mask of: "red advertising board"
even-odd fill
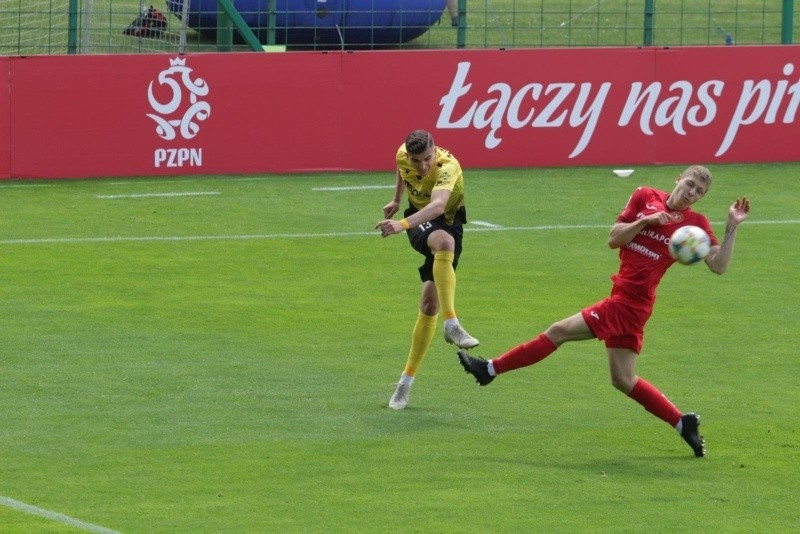
[[[800,103],[800,46],[727,47],[492,50],[322,52],[162,55],[16,57],[0,61],[4,77],[11,73],[10,95],[0,108],[0,123],[9,127],[0,136],[0,177],[25,178],[295,172],[323,170],[387,170],[393,167],[394,151],[411,129],[424,128],[433,131],[439,144],[457,151],[464,164],[472,168],[780,161],[800,161],[798,107]]]
[[[0,178],[7,178],[10,174],[10,148],[9,144],[10,134],[9,114],[10,110],[10,75],[9,58],[5,57],[0,57]]]

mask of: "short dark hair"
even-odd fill
[[[419,154],[423,152],[434,145],[434,141],[432,136],[427,130],[415,130],[408,135],[405,142],[407,152],[414,154]]]

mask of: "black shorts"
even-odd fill
[[[462,249],[463,231],[463,223],[467,222],[465,208],[461,207],[456,214],[453,225],[448,225],[443,215],[427,223],[410,228],[406,233],[412,248],[425,257],[425,262],[418,268],[421,282],[433,281],[433,268],[434,256],[427,243],[428,238],[434,230],[443,230],[452,236],[455,243],[453,266],[456,270]],[[417,211],[414,207],[408,207],[404,213],[404,217],[408,217]]]

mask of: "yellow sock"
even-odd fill
[[[423,359],[432,340],[436,330],[438,315],[432,316],[425,315],[420,311],[412,333],[412,342],[404,372],[407,376],[414,377]]]
[[[452,319],[457,317],[455,310],[455,296],[456,280],[455,271],[453,267],[454,253],[450,252],[441,251],[434,254],[433,275],[442,315],[444,320]]]

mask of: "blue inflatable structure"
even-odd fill
[[[419,37],[440,19],[447,0],[275,0],[275,43],[288,46],[309,47],[354,47],[399,45]],[[216,0],[167,0],[167,7],[173,13],[181,17],[183,10],[183,2],[188,1],[188,26],[205,35],[216,35],[218,9]],[[269,0],[232,0],[233,5],[262,44],[267,42],[269,23]]]

